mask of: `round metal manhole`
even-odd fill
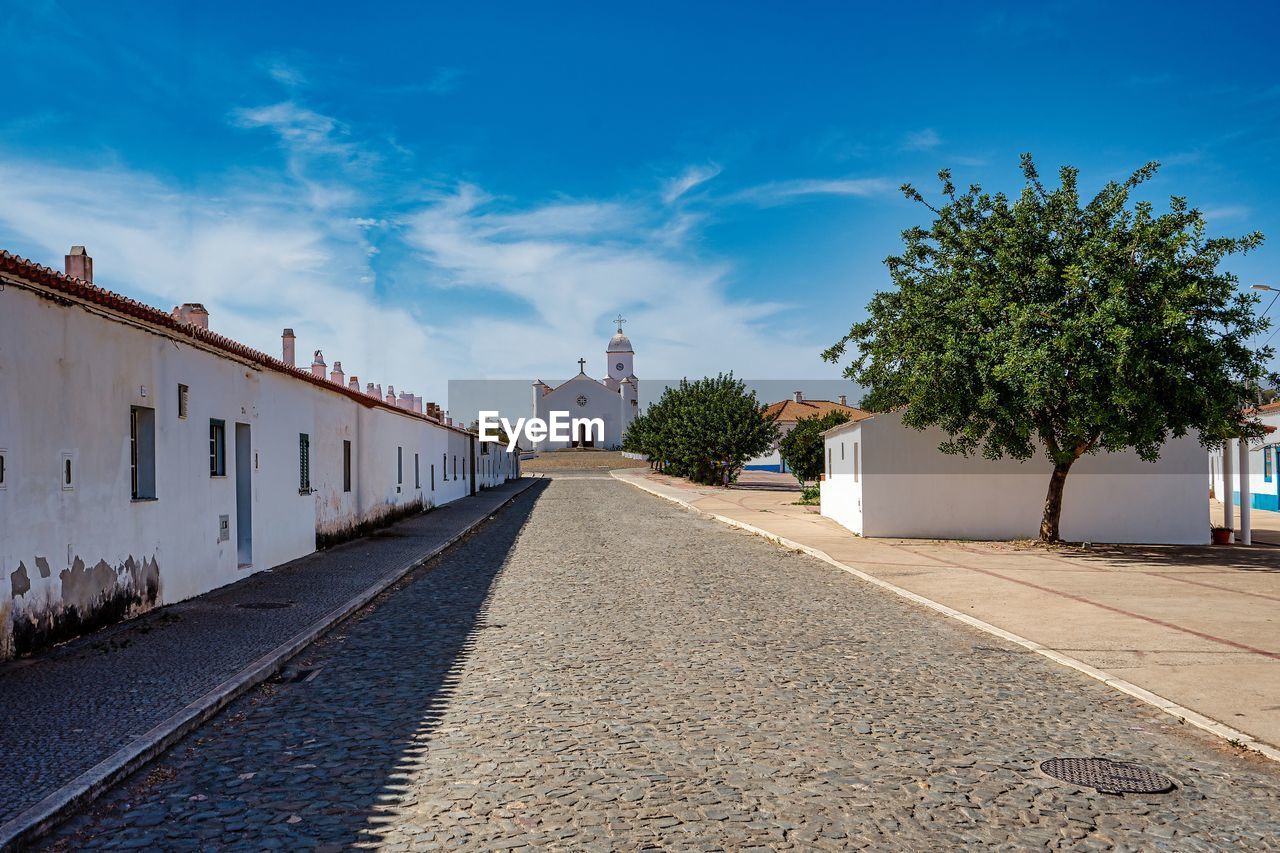
[[[1077,785],[1094,788],[1097,792],[1112,794],[1135,793],[1162,793],[1175,789],[1175,783],[1169,778],[1146,767],[1099,758],[1055,758],[1040,763],[1040,770],[1051,777]]]
[[[292,602],[282,602],[265,601],[261,602],[249,602],[236,605],[236,607],[243,609],[260,610],[282,609],[292,606]]]

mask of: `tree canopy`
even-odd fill
[[[779,443],[780,458],[802,484],[817,479],[824,469],[824,443],[823,432],[849,420],[849,414],[836,410],[824,415],[798,419],[793,428],[782,437]]]
[[[1172,197],[1164,214],[1131,194],[1156,174],[1158,163],[1144,165],[1123,182],[1110,182],[1082,205],[1074,167],[1062,167],[1057,188],[1045,187],[1030,155],[1022,156],[1024,188],[1014,199],[973,186],[958,193],[948,170],[940,170],[942,205],[936,208],[908,183],[902,192],[932,212],[932,224],[903,231],[904,251],[885,260],[895,288],[874,295],[865,318],[823,355],[836,362],[855,349],[844,375],[870,388],[861,405],[874,411],[903,410],[903,423],[912,428],[939,427],[950,436],[940,447],[943,452],[1028,459],[1040,448],[1054,464],[1041,527],[1041,539],[1058,540],[1063,485],[1072,463],[1084,454],[1133,448],[1142,459],[1155,460],[1167,439],[1195,431],[1206,446],[1261,429],[1244,411],[1267,374],[1270,349],[1253,350],[1248,341],[1269,325],[1255,313],[1257,298],[1237,292],[1237,277],[1218,268],[1225,257],[1257,248],[1264,239],[1259,232],[1236,238],[1207,236],[1204,216],[1181,196]]]
[[[730,373],[694,381],[682,380],[679,385],[665,389],[659,401],[634,419],[623,438],[623,450],[641,453],[664,471],[702,483],[724,485],[736,479],[747,459],[768,451],[777,437],[775,418],[764,418],[754,392],[748,392],[744,384]]]

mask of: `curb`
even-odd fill
[[[1230,726],[1185,707],[1126,680],[1067,655],[883,580],[839,561],[821,550],[786,538],[738,520],[698,508],[680,498],[662,493],[630,476],[610,472],[615,479],[676,504],[703,516],[762,537],[784,547],[805,553],[858,578],[984,632],[1020,646],[1083,674],[1224,740],[1274,761],[1280,762],[1280,750]]]
[[[151,761],[243,694],[273,676],[286,662],[340,622],[363,607],[411,571],[434,559],[516,500],[538,481],[532,478],[521,477],[522,487],[501,504],[413,561],[385,575],[342,605],[314,622],[290,639],[260,657],[234,675],[145,733],[131,740],[107,758],[54,791],[0,826],[0,851],[22,849],[68,817],[69,811],[89,804],[114,785]]]

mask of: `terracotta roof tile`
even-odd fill
[[[778,415],[778,421],[787,422],[797,421],[802,418],[820,417],[834,411],[841,411],[849,415],[852,422],[870,417],[872,413],[850,406],[827,400],[803,400],[799,402],[790,399],[771,404],[764,409],[765,416]]]
[[[456,432],[469,433],[464,429],[456,426],[451,427],[424,414],[400,408],[366,394],[313,375],[309,370],[287,365],[281,360],[217,333],[175,320],[169,313],[26,259],[5,250],[0,250],[0,273],[9,273],[76,301],[97,305],[108,310],[163,329],[173,335],[189,337],[208,346],[269,369],[348,397],[366,406],[384,408],[408,416],[421,418]]]

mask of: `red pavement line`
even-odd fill
[[[1280,597],[1263,593],[1245,591],[1206,582],[1187,579],[1181,575],[1168,574],[1157,572],[1142,572],[1147,575],[1213,589],[1221,590],[1239,595],[1276,601],[1280,601]],[[1213,572],[1213,574],[1225,574],[1225,572]]]
[[[964,565],[899,546],[904,550],[952,567],[984,574],[1099,608],[1111,612],[1184,633],[1200,638],[1276,660],[1280,660],[1280,653],[1268,651],[1202,632],[1162,620],[1092,600],[1076,594],[1064,592],[992,571]]]

